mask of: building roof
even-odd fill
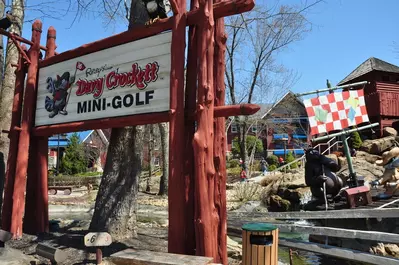
[[[361,64],[347,76],[341,81],[337,85],[342,85],[357,78],[366,74],[373,71],[379,71],[393,73],[399,73],[399,67],[382,60],[374,57],[370,57],[365,61]]]
[[[287,92],[287,93],[283,95],[280,99],[273,104],[271,104],[270,108],[262,114],[261,119],[264,119],[272,110],[274,108],[279,104],[286,98],[288,97],[292,97],[299,103],[303,106],[304,106],[303,102],[293,93],[290,91]]]

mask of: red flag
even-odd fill
[[[84,64],[83,63],[78,61],[76,64],[76,69],[80,70],[81,71],[82,71],[86,68]]]

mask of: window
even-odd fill
[[[233,133],[237,133],[238,131],[238,129],[237,124],[232,124],[231,127],[231,132]]]

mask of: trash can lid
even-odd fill
[[[271,224],[265,223],[247,223],[242,226],[242,229],[248,231],[254,231],[267,232],[272,231],[277,229],[277,227]]]

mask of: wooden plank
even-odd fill
[[[382,232],[376,231],[369,231],[337,228],[300,225],[279,223],[271,223],[278,227],[281,232],[288,233],[303,233],[307,234],[328,236],[346,238],[353,238],[369,240],[378,241],[378,242],[399,243],[399,234]],[[228,224],[228,233],[234,235],[239,235],[241,231],[241,227],[245,222],[234,223],[230,222]]]
[[[382,265],[380,264],[389,265],[395,265],[399,264],[399,259],[392,258],[381,256],[379,256],[364,252],[348,249],[335,247],[313,243],[303,242],[296,240],[287,240],[279,239],[279,246],[289,247],[322,254],[339,258],[355,261],[364,262],[369,264],[373,264]]]
[[[360,230],[346,229],[327,227],[308,226],[291,224],[272,224],[278,227],[282,232],[303,233],[315,235],[320,235],[337,237],[346,238],[355,238],[360,239],[371,240],[381,242],[395,243],[399,243],[399,234],[389,233],[374,231],[366,231]]]
[[[382,209],[356,209],[324,211],[313,211],[291,212],[279,212],[257,213],[229,213],[229,220],[240,219],[244,218],[248,221],[254,221],[258,222],[265,221],[268,219],[334,219],[347,219],[370,218],[397,218],[399,215],[399,208],[386,208]]]
[[[175,265],[179,264],[194,265],[202,265],[209,264],[213,262],[213,258],[196,256],[182,255],[177,254],[156,252],[143,250],[126,249],[122,251],[112,254],[110,258],[112,262],[117,265],[121,264],[138,265],[153,265],[168,264]]]

